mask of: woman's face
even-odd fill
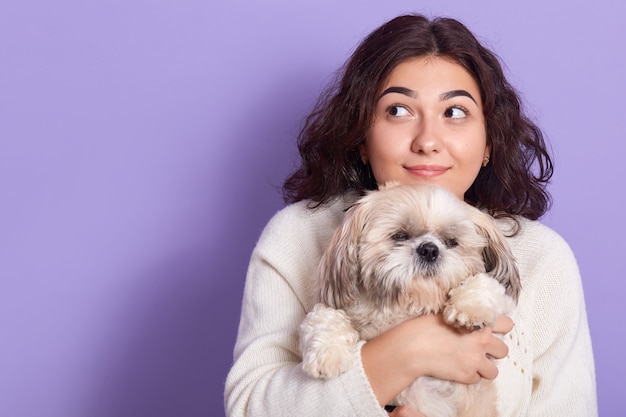
[[[360,150],[362,160],[370,165],[378,185],[393,180],[403,184],[432,184],[444,187],[462,199],[477,176],[484,158],[489,156],[490,148],[487,144],[485,124],[479,87],[470,74],[460,65],[444,58],[431,56],[415,58],[401,63],[394,69],[384,84],[374,104],[374,117]]]

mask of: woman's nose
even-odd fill
[[[435,121],[427,117],[423,117],[417,121],[411,146],[411,150],[416,153],[428,153],[440,151],[441,146],[440,133],[437,127],[436,119]]]

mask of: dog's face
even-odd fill
[[[501,269],[500,274],[517,273],[510,254],[494,223],[484,214],[463,202],[442,188],[427,186],[391,186],[367,195],[351,208],[343,225],[337,232],[322,263],[322,300],[328,304],[338,308],[345,307],[358,298],[364,296],[372,298],[381,307],[398,304],[413,303],[428,306],[438,306],[443,304],[449,291],[467,277],[491,269]]]

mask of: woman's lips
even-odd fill
[[[420,177],[429,178],[439,176],[447,172],[449,168],[444,166],[432,165],[417,165],[415,166],[410,166],[404,167],[412,174]]]

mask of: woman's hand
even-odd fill
[[[494,333],[506,334],[513,328],[513,322],[509,317],[503,316],[497,320],[494,326],[471,332],[459,331],[446,324],[440,315],[426,315],[404,322],[364,344],[361,351],[363,367],[380,404],[385,405],[417,378],[421,376],[430,376],[440,379],[453,381],[466,384],[477,383],[481,377],[494,380],[499,370],[490,358],[504,358],[508,353],[508,346]]]
[[[490,358],[503,359],[508,353],[508,346],[494,333],[505,334],[512,330],[513,322],[507,315],[498,319],[493,327],[487,327],[471,332],[459,331],[445,324],[441,316],[427,316],[434,323],[420,334],[413,336],[422,342],[414,346],[420,350],[413,351],[415,355],[424,355],[422,361],[414,360],[416,367],[413,372],[419,372],[418,376],[425,375],[466,384],[471,384],[479,382],[480,378],[493,379],[498,375],[498,368]]]

